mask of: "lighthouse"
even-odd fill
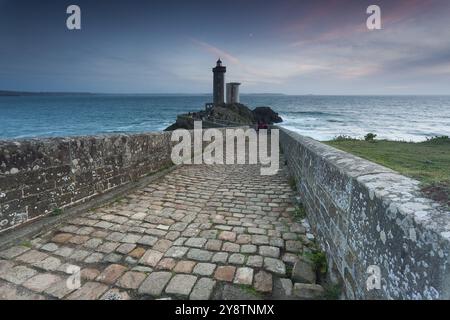
[[[217,66],[212,69],[213,73],[213,102],[214,106],[221,105],[225,103],[224,94],[225,81],[225,77],[226,67],[222,66],[222,62],[219,57],[219,61],[218,59],[216,65]]]

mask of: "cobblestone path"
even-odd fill
[[[159,298],[204,299],[228,299],[275,298],[289,294],[292,289],[289,271],[312,237],[307,231],[308,224],[294,221],[293,196],[284,167],[276,176],[261,176],[258,165],[195,165],[179,167],[158,180],[106,206],[84,213],[66,221],[49,232],[37,236],[0,252],[0,299],[152,299]],[[75,289],[77,274],[70,274],[78,269],[74,266],[81,268],[81,287]]]

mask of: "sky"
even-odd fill
[[[212,91],[212,68],[219,56],[227,68],[226,81],[242,82],[241,93],[323,94],[450,94],[450,0],[444,0],[222,0],[167,0],[161,1],[117,0],[0,0],[0,90],[39,91],[64,91],[113,93],[208,93]],[[81,8],[81,30],[68,30],[66,26],[66,8],[74,3]],[[367,30],[367,6],[377,4],[381,9],[382,30]]]

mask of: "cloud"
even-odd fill
[[[215,57],[217,58],[221,58],[225,59],[230,62],[236,64],[240,64],[240,60],[224,50],[222,50],[208,43],[192,38],[191,41],[195,44],[205,49]]]

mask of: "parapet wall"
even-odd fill
[[[386,168],[323,144],[310,138],[280,128],[280,143],[292,175],[296,178],[299,195],[306,210],[309,221],[316,232],[320,244],[327,255],[330,269],[340,275],[346,295],[350,298],[363,299],[450,299],[449,245],[450,233],[450,212],[431,200],[424,198],[420,192],[419,183]],[[381,276],[381,289],[369,289],[375,285]],[[377,279],[377,267],[381,272]]]
[[[0,141],[0,232],[12,228],[41,216],[50,214],[53,210],[77,205],[149,174],[160,170],[172,164],[170,157],[171,149],[171,132],[125,135],[113,135],[22,140],[14,141]]]

